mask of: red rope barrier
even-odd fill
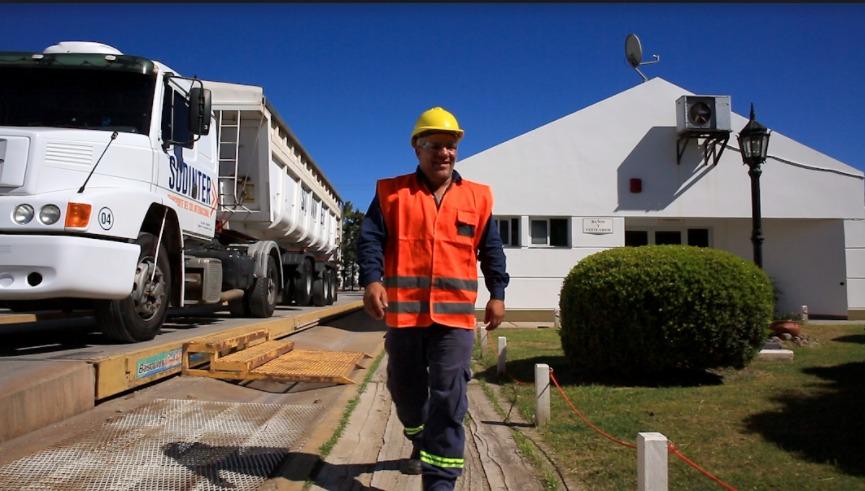
[[[555,376],[551,367],[549,376],[566,402],[577,416],[592,429],[601,435],[617,444],[630,448],[636,448],[636,445],[630,443],[616,438],[597,426],[579,411],[564,391]],[[687,457],[677,448],[673,442],[668,441],[668,451],[678,458],[684,463],[693,468],[708,478],[716,483],[722,488],[728,491],[736,491],[736,488],[720,479],[709,472]]]
[[[593,423],[578,410],[568,397],[559,383],[554,374],[552,368],[550,368],[550,377],[556,386],[562,396],[575,414],[585,423],[599,434],[616,443],[629,448],[637,448],[634,444],[621,440],[611,435],[600,428]]]
[[[736,491],[736,488],[715,476],[694,462],[686,456],[677,448],[673,442],[668,441],[668,450],[683,462],[696,470],[708,478],[716,483],[722,488],[728,491]]]

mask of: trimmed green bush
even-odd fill
[[[769,277],[752,263],[727,252],[715,249],[673,245],[617,248],[603,251],[581,260],[565,278],[560,298],[561,337],[563,349],[572,366],[581,371],[643,374],[675,369],[701,369],[723,367],[743,368],[754,356],[763,342],[765,329],[773,311],[773,290]]]

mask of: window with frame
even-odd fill
[[[520,219],[517,217],[500,217],[494,219],[499,232],[504,247],[520,247]]]
[[[704,228],[700,228],[694,229],[689,228],[687,231],[687,241],[688,245],[692,246],[701,247],[709,247],[709,230]]]
[[[680,245],[682,242],[682,235],[680,231],[667,231],[659,230],[655,232],[655,245]]]
[[[649,244],[649,236],[648,231],[642,230],[625,230],[625,246],[631,247],[644,246]]]
[[[163,103],[162,126],[162,137],[164,141],[172,141],[186,148],[193,148],[193,137],[189,123],[189,102],[186,96],[170,83],[166,83]]]
[[[559,247],[569,247],[569,224],[570,220],[567,218],[531,218],[530,223],[531,241],[532,245]]]
[[[305,188],[302,189],[301,198],[301,209],[304,213],[305,214],[307,209],[308,203],[311,193],[311,191]]]
[[[320,215],[320,222],[323,226],[325,224],[326,206],[322,205]]]
[[[625,246],[661,245],[668,244],[674,244],[676,245],[686,243],[691,246],[702,247],[710,247],[710,231],[706,228],[689,228],[677,230],[625,230]]]

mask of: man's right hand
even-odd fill
[[[364,308],[368,315],[376,319],[383,319],[388,305],[387,293],[382,283],[380,282],[373,282],[365,287],[363,302],[364,302]]]

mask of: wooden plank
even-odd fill
[[[479,384],[470,382],[468,389],[469,411],[472,422],[471,434],[478,451],[481,464],[491,489],[527,490],[543,490],[539,479],[535,477],[533,468],[526,463],[517,452],[515,443],[511,434],[511,430],[506,426],[487,398]]]
[[[466,440],[464,454],[465,465],[462,476],[457,481],[455,487],[455,491],[491,491],[493,489],[491,486],[484,469],[475,436],[477,429],[477,422],[469,416],[465,422]]]
[[[220,334],[190,341],[184,344],[184,349],[190,352],[199,352],[218,353],[244,346],[249,346],[259,340],[263,341],[267,340],[269,335],[267,330],[260,329],[252,332],[237,334]]]
[[[370,489],[396,490],[411,489],[421,489],[421,475],[405,475],[400,472],[399,467],[402,460],[408,458],[412,451],[412,444],[403,434],[403,427],[397,416],[395,408],[389,396],[388,398],[389,408],[389,414],[383,416],[387,421],[383,437],[383,445],[378,455],[376,468],[371,483]]]
[[[268,341],[249,347],[214,360],[210,365],[211,370],[247,372],[260,366],[292,350],[294,346],[294,341],[286,341],[277,340],[273,341]]]
[[[377,465],[376,458],[382,445],[382,436],[387,420],[384,416],[389,412],[390,401],[386,387],[382,384],[372,383],[367,385],[366,390],[361,396],[338,443],[323,463],[313,481],[312,489],[322,490],[339,489],[368,489]]]

